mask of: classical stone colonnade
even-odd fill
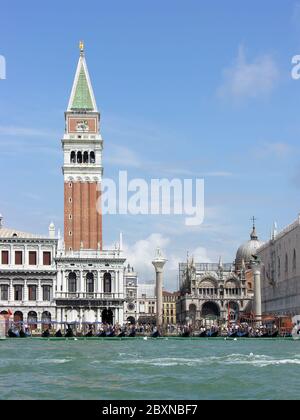
[[[123,308],[117,307],[101,307],[88,309],[84,308],[76,307],[68,307],[70,308],[62,307],[56,307],[56,312],[57,324],[73,323],[77,323],[80,329],[84,324],[98,324],[102,323],[106,324],[113,324],[120,321],[123,317]]]
[[[87,324],[98,324],[102,323],[113,324],[119,320],[123,315],[121,308],[102,307],[89,309],[81,308],[61,308],[50,308],[46,310],[41,309],[40,311],[35,308],[33,309],[15,308],[14,312],[9,318],[10,320],[17,324],[21,323],[26,325],[31,329],[42,329],[51,325],[55,328],[59,329],[63,325],[76,323],[78,328],[80,329]],[[8,316],[9,314],[7,310],[0,311],[0,315]]]
[[[25,309],[23,308],[15,308],[12,316],[8,318],[15,323],[18,324],[22,323],[27,324],[30,329],[36,329],[40,326],[45,326],[50,325],[55,318],[55,308],[49,308],[46,310],[42,307],[39,311],[36,307],[34,308],[29,308]],[[9,316],[8,310],[1,310],[0,315]]]
[[[73,269],[75,270],[58,271],[57,278],[57,295],[71,293],[87,293],[112,294],[110,293],[117,294],[120,290],[120,286],[121,280],[119,271],[99,270],[85,270]]]
[[[76,275],[76,271],[73,271],[68,274],[67,281],[67,293],[75,293],[79,292],[84,293],[112,293],[112,277],[111,273],[107,272],[100,276],[100,280],[96,272],[96,276],[93,272],[80,273],[78,279],[78,272]]]

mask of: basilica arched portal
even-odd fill
[[[206,302],[202,305],[202,307],[201,314],[202,318],[214,318],[216,319],[220,317],[220,309],[218,305],[214,302],[210,301]]]

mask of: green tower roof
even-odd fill
[[[80,55],[73,84],[71,94],[68,105],[67,112],[80,112],[82,111],[87,112],[98,112],[93,90],[92,87],[88,70],[85,58],[83,42],[80,42]]]
[[[77,110],[78,109],[83,110],[81,109],[88,110],[93,110],[94,108],[88,83],[87,78],[83,64],[81,63],[80,73],[79,74],[75,91],[74,97],[71,105],[71,109]]]

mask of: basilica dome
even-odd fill
[[[239,247],[237,251],[235,263],[236,265],[236,269],[238,270],[242,268],[243,264],[247,265],[253,258],[252,256],[256,254],[258,248],[262,246],[265,243],[258,239],[255,226],[253,226],[253,229],[250,236],[250,240],[246,242]]]

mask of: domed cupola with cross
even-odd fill
[[[67,110],[65,114],[65,132],[62,142],[64,157],[63,173],[64,177],[64,239],[66,252],[83,249],[102,250],[102,220],[100,199],[101,193],[101,183],[103,171],[102,160],[103,141],[99,131],[100,119],[100,114],[97,107],[85,58],[84,44],[80,41],[80,55]]]
[[[256,230],[255,221],[256,220],[253,216],[252,220],[253,222],[253,227],[250,235],[250,239],[239,247],[237,252],[236,257],[235,263],[237,272],[243,268],[243,267],[248,266],[250,262],[253,257],[252,256],[256,254],[257,250],[265,243],[261,241],[260,241],[257,234]]]

